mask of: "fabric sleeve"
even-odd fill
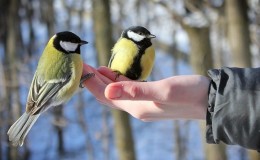
[[[224,68],[220,69],[213,69],[208,71],[208,73],[211,78],[211,83],[209,89],[209,105],[207,113],[207,120],[206,139],[208,143],[218,143],[221,141],[227,144],[234,145],[239,145],[246,148],[260,151],[260,68]]]

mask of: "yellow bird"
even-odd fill
[[[151,72],[154,64],[155,55],[155,51],[150,39],[157,37],[152,34],[145,28],[141,26],[132,26],[122,32],[121,36],[114,46],[112,50],[112,55],[109,62],[108,67],[115,71],[117,75],[116,79],[119,75],[124,75],[130,79],[143,81],[147,79]]]
[[[59,105],[68,101],[79,87],[80,84],[85,80],[93,76],[93,74],[88,74],[81,78],[83,69],[83,62],[80,55],[80,47],[85,44],[87,44],[87,41],[81,40],[78,36],[73,33],[68,31],[64,31],[56,34],[50,39],[45,48],[40,59],[32,81],[31,85],[27,99],[26,107],[26,111],[10,128],[7,133],[12,144],[16,146],[18,145],[22,146],[25,138],[29,131],[40,115],[42,113],[51,107]]]

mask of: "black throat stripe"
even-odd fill
[[[144,53],[145,55],[145,50],[152,45],[151,41],[147,39],[142,40],[144,41],[139,42],[135,42],[135,45],[136,43],[139,49],[139,50],[138,54],[134,58],[133,63],[129,69],[127,71],[125,76],[131,79],[132,80],[138,80],[141,76],[142,72],[141,59],[143,55]]]

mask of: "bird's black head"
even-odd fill
[[[75,53],[80,54],[80,46],[88,43],[89,42],[80,39],[77,35],[73,33],[68,31],[63,31],[65,32],[60,32],[55,35],[53,43],[54,47],[58,50],[67,54],[71,53]]]
[[[145,28],[141,26],[133,26],[123,31],[121,37],[129,39],[135,42],[136,43],[142,43],[143,41],[147,41],[151,42],[151,39],[157,37],[149,32],[151,31],[149,31]]]

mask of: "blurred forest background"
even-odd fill
[[[205,143],[205,122],[181,120],[153,122],[146,123],[135,119],[122,111],[114,111],[99,104],[96,100],[87,90],[83,89],[65,105],[56,107],[43,114],[34,126],[28,136],[23,147],[12,147],[8,142],[6,133],[11,124],[19,117],[24,110],[28,90],[39,58],[49,38],[58,31],[69,30],[79,35],[83,39],[90,43],[82,48],[82,56],[85,62],[95,67],[102,65],[107,65],[111,48],[120,35],[123,29],[136,25],[143,25],[158,37],[153,42],[156,49],[156,60],[152,75],[149,80],[156,80],[176,75],[191,74],[199,74],[206,75],[208,69],[224,66],[249,67],[258,67],[260,59],[260,0],[109,0],[41,0],[0,0],[1,13],[0,18],[0,140],[0,160],[55,160],[59,159],[64,160],[74,159],[79,160],[85,159],[90,160],[156,160],[160,159],[189,160],[260,160],[258,152],[247,150],[237,146],[227,146],[223,144],[211,145]]]

